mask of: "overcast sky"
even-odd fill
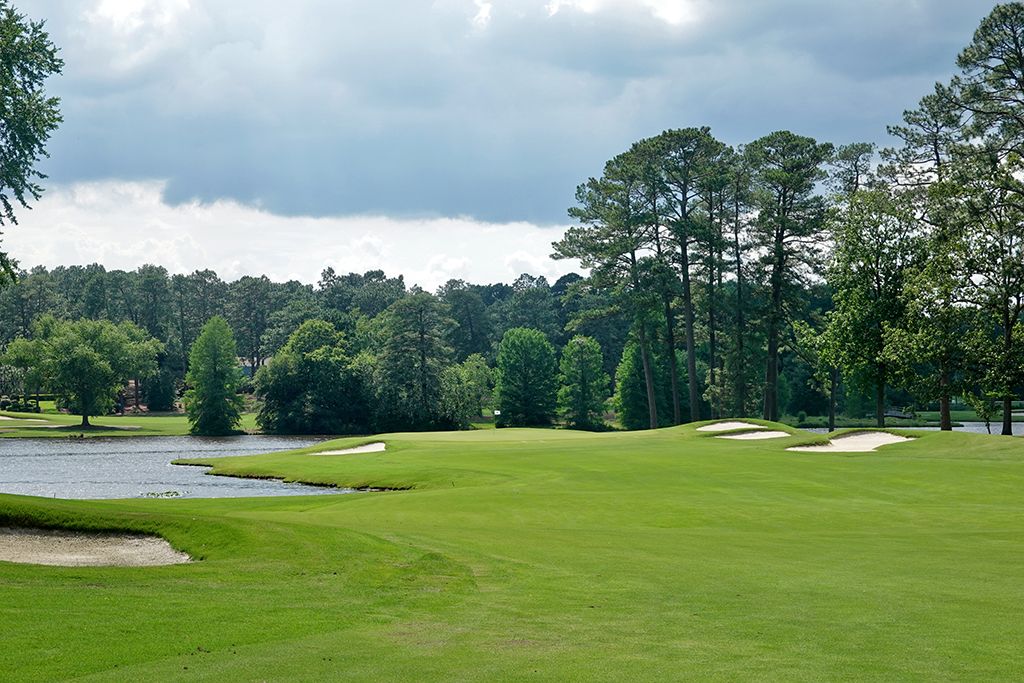
[[[886,143],[885,127],[953,71],[955,58],[994,3],[975,0],[290,0],[14,0],[18,9],[46,23],[67,64],[49,88],[63,100],[64,124],[51,141],[46,197],[6,234],[5,245],[26,266],[98,262],[123,269],[154,261],[176,272],[209,266],[228,279],[249,273],[314,282],[326,264],[342,271],[381,268],[432,289],[452,276],[479,282],[508,281],[524,270],[554,278],[572,266],[549,260],[550,242],[560,236],[576,186],[634,141],[669,128],[709,125],[718,138],[736,145],[781,128],[841,144],[861,140]]]

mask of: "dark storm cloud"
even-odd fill
[[[169,201],[233,199],[289,215],[473,216],[481,220],[563,222],[575,186],[634,140],[670,127],[708,124],[719,137],[735,145],[782,127],[840,143],[858,140],[884,141],[884,129],[938,81],[952,75],[954,58],[990,7],[989,3],[875,0],[828,2],[806,0],[693,2],[697,19],[676,25],[661,19],[650,9],[687,3],[614,1],[565,4],[552,15],[544,1],[332,2],[231,2],[227,0],[34,0],[20,4],[32,16],[45,18],[67,61],[66,73],[52,87],[64,100],[65,124],[54,140],[47,169],[56,183],[106,179],[162,179]]]

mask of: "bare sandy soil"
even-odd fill
[[[858,432],[834,437],[828,444],[815,446],[790,447],[787,451],[808,452],[871,452],[882,446],[910,441],[910,438],[896,435],[885,432]]]
[[[763,426],[752,423],[737,421],[727,421],[723,422],[719,422],[707,425],[697,428],[697,431],[710,432],[729,431],[739,429],[764,429]]]
[[[733,434],[717,436],[716,438],[738,440],[756,440],[782,438],[791,436],[788,433],[780,431],[756,431],[752,432],[746,432],[738,434]]]
[[[382,452],[386,450],[386,444],[382,442],[377,442],[346,449],[322,451],[315,455],[341,455],[365,453]]]
[[[96,566],[118,566],[129,567],[180,564],[190,562],[190,556],[174,550],[167,541],[161,538],[136,534],[120,534],[0,527],[0,561],[30,564],[77,567]]]

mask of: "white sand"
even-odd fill
[[[827,445],[792,447],[787,449],[788,451],[807,452],[871,452],[882,446],[909,441],[912,439],[885,432],[858,432],[850,434],[838,436],[832,439]]]
[[[27,418],[13,417],[0,415],[0,420],[10,421],[29,422],[33,422],[37,423],[46,422],[46,420],[34,418]]]
[[[318,455],[342,455],[377,452],[383,452],[386,448],[386,444],[382,442],[376,442],[346,449],[338,450],[322,451],[315,454]]]
[[[721,435],[714,438],[740,440],[750,440],[773,439],[792,436],[790,434],[780,431],[756,431],[754,432],[746,432],[738,434]]]
[[[697,428],[697,431],[712,432],[727,431],[739,429],[764,429],[763,426],[751,423],[738,421],[727,421],[723,422],[719,422],[707,425]]]
[[[188,563],[191,559],[188,555],[174,550],[167,541],[161,538],[136,534],[120,534],[20,528],[0,528],[0,561],[30,564],[79,567],[90,566],[155,566]]]

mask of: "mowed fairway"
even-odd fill
[[[58,568],[0,564],[0,671],[4,680],[169,680],[633,680],[1024,680],[1024,441],[966,434],[921,433],[916,440],[861,454],[789,453],[784,447],[814,440],[806,434],[777,440],[727,441],[683,427],[652,432],[596,434],[543,430],[498,430],[337,440],[321,450],[384,440],[386,452],[336,456],[280,454],[217,461],[224,472],[411,490],[307,498],[74,502],[0,496],[0,523],[64,523],[82,527],[157,531],[201,562],[161,568]]]

